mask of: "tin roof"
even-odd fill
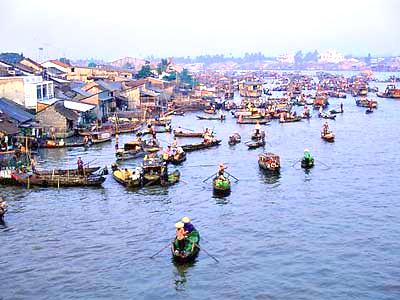
[[[32,120],[34,117],[34,115],[26,111],[24,107],[12,101],[5,98],[0,98],[0,110],[11,118],[19,123],[23,123]]]

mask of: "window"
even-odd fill
[[[42,89],[41,85],[37,85],[37,98],[38,100],[42,99]]]
[[[48,94],[47,89],[47,85],[43,85],[43,98],[46,98]]]

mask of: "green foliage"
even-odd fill
[[[137,78],[143,78],[150,77],[152,75],[151,68],[149,64],[144,64],[146,65],[143,65],[141,69],[139,71],[137,76],[139,77]]]
[[[166,59],[161,59],[161,62],[158,64],[157,69],[157,73],[160,75],[167,70],[168,64],[168,60]]]

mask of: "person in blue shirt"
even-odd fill
[[[183,222],[185,231],[188,233],[190,233],[195,230],[195,228],[193,224],[191,222],[190,218],[186,217],[183,217],[181,221]]]

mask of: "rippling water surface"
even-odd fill
[[[259,170],[256,157],[263,149],[249,151],[242,143],[232,147],[227,146],[227,139],[232,130],[239,130],[243,141],[249,140],[253,125],[238,126],[230,115],[224,123],[194,120],[196,113],[174,118],[173,124],[194,129],[213,128],[224,141],[220,147],[188,154],[188,160],[179,168],[183,181],[169,188],[150,187],[137,191],[128,191],[109,176],[101,189],[72,188],[54,189],[2,187],[0,192],[9,202],[10,209],[5,222],[0,228],[1,299],[400,299],[400,186],[399,130],[400,101],[379,98],[379,109],[370,115],[365,115],[365,109],[356,107],[354,99],[348,96],[344,101],[345,113],[329,123],[337,138],[334,144],[324,143],[318,135],[323,121],[314,116],[310,121],[290,124],[273,123],[266,128],[268,144],[265,149],[280,154],[282,166],[280,177],[268,177]],[[153,259],[148,258],[168,243],[174,235],[174,223],[185,215],[190,216],[202,235],[202,247],[219,259],[218,264],[202,250],[194,265],[175,266],[168,249]],[[41,152],[40,166],[46,167],[74,165],[77,157],[81,155],[86,162],[97,158],[96,164],[109,165],[113,162],[113,142],[92,149],[50,150]],[[213,197],[211,182],[203,183],[203,179],[214,173],[219,162],[227,163],[228,171],[241,180],[232,187],[231,195],[222,199]],[[296,163],[306,146],[317,159],[315,168],[306,174]],[[338,107],[340,100],[331,99],[331,108]],[[172,136],[165,134],[159,136],[165,141],[171,140]],[[132,139],[131,135],[123,135],[122,141]],[[125,165],[132,166],[139,162],[132,161]]]

